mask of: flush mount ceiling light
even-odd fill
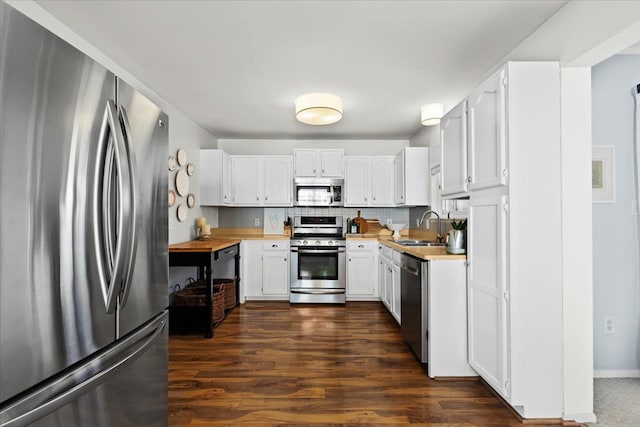
[[[434,125],[439,124],[441,119],[443,115],[443,105],[439,103],[432,103],[421,106],[421,121],[422,125],[426,126],[430,126]]]
[[[334,123],[338,121],[342,118],[342,102],[341,98],[333,94],[327,93],[310,93],[299,96],[295,101],[296,115],[296,119],[303,123],[313,125],[325,125]]]

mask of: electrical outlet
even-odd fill
[[[615,327],[614,316],[605,316],[604,319],[604,334],[615,334],[616,332]]]
[[[416,227],[417,229],[420,225],[420,220],[418,219],[416,219]]]
[[[258,218],[254,218],[254,225],[256,226],[260,226],[260,219]]]
[[[388,218],[386,220],[386,224],[392,224],[392,219]]]

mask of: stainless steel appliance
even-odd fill
[[[294,180],[294,206],[324,206],[339,207],[343,206],[343,196],[344,180],[340,179],[310,178],[298,178]]]
[[[421,363],[427,363],[428,357],[427,349],[428,339],[427,333],[428,329],[427,313],[428,305],[428,280],[425,281],[426,286],[423,286],[423,278],[428,278],[428,269],[429,263],[407,255],[403,254],[401,258],[401,331],[405,340]]]
[[[158,426],[167,424],[167,273],[167,116],[153,104],[95,62],[7,5],[0,2],[0,249],[0,425],[85,426]]]
[[[290,303],[335,303],[344,304],[346,300],[346,245],[343,233],[343,219],[339,216],[294,216],[293,236],[291,240],[290,285]]]

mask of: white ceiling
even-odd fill
[[[564,0],[524,1],[204,1],[37,1],[46,10],[104,53],[193,120],[220,138],[343,138],[408,139],[419,130],[419,106],[427,102],[442,102],[447,110],[455,105],[483,75],[565,4]],[[340,95],[344,102],[344,118],[334,125],[319,127],[300,124],[294,119],[294,98],[310,91],[327,91]]]

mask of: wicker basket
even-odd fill
[[[192,284],[184,289],[174,293],[174,306],[191,307],[205,307],[207,299],[207,287],[202,280]],[[224,289],[218,286],[212,286],[212,304],[211,317],[213,323],[218,323],[224,319],[225,311],[225,294]]]
[[[232,279],[213,279],[214,287],[219,287],[223,290],[224,294],[224,306],[226,310],[233,309],[236,305],[236,279],[234,278]]]

